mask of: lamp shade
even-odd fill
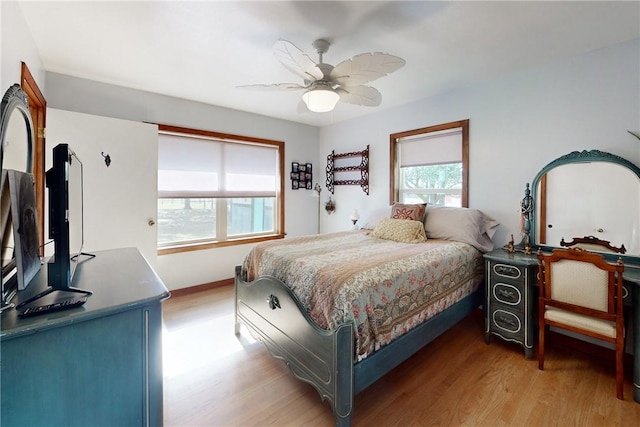
[[[313,189],[313,196],[316,197],[320,197],[320,196],[322,189],[319,183],[316,183]]]
[[[319,85],[312,88],[303,94],[302,98],[309,110],[313,112],[328,112],[333,110],[339,99],[339,95],[330,87],[325,85]]]

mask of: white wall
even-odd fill
[[[481,83],[477,85],[350,121],[322,128],[320,135],[320,153],[358,151],[370,144],[370,195],[366,196],[357,186],[337,186],[335,192],[336,212],[331,215],[322,214],[323,232],[347,229],[351,211],[356,207],[363,218],[373,209],[389,202],[389,134],[462,119],[470,119],[470,157],[469,206],[483,210],[502,224],[494,240],[497,245],[505,245],[511,233],[518,237],[519,206],[526,182],[531,182],[539,170],[552,160],[574,150],[597,149],[617,154],[640,166],[640,142],[625,130],[640,130],[640,39],[631,41],[526,71]]]
[[[0,66],[0,96],[14,83],[20,83],[21,73],[21,62],[25,62],[41,90],[44,91],[44,70],[32,37],[24,19],[18,2],[0,1],[0,51],[1,55]]]

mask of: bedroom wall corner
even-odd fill
[[[21,62],[25,62],[29,68],[40,89],[45,93],[45,74],[41,60],[30,30],[27,25],[18,2],[10,1],[1,1],[0,6],[0,86],[3,94],[13,83],[20,83],[21,75]]]

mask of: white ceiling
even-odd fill
[[[87,2],[20,2],[23,13],[32,33],[45,69],[49,71],[318,126],[322,126],[406,103],[552,61],[640,37],[640,1],[566,2],[407,2],[401,1],[275,2],[217,1]],[[333,43],[323,61],[333,65],[362,52],[384,52],[405,58],[407,66],[370,84],[382,93],[382,106],[362,107],[339,103],[333,113],[298,113],[298,105],[302,92],[262,92],[242,90],[236,86],[263,83],[303,83],[278,62],[272,52],[272,45],[279,37],[288,40],[317,60],[312,44],[316,38],[324,38]]]

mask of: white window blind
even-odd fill
[[[175,198],[192,197],[215,198],[252,197],[276,197],[278,177],[278,151],[277,147],[219,140],[208,138],[159,133],[158,171],[158,190],[160,198]]]
[[[461,162],[462,156],[462,128],[455,128],[437,132],[432,132],[408,137],[400,138],[397,141],[399,147],[398,151],[400,167],[407,167],[431,165],[454,163]]]

